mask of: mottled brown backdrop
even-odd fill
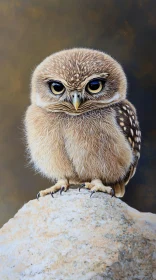
[[[129,89],[128,88],[129,98],[137,108],[143,136],[142,154],[136,175],[129,184],[124,199],[128,204],[142,211],[155,211],[154,198],[155,189],[156,157],[156,129],[155,122],[156,118],[155,109],[156,93],[155,89],[156,41],[156,0],[150,0],[69,0],[26,0],[11,1],[7,0],[0,0],[0,26],[1,30],[0,37],[0,66],[1,74],[0,83],[1,87],[0,94],[0,120],[1,126],[0,145],[0,221],[1,225],[14,215],[17,210],[27,201],[36,197],[36,193],[41,189],[50,186],[49,182],[33,171],[27,165],[22,128],[22,121],[26,108],[29,104],[30,79],[32,71],[39,62],[52,53],[65,48],[77,47],[89,47],[103,50],[110,54],[122,64],[128,77]]]

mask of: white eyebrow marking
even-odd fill
[[[120,96],[118,92],[113,96],[113,97],[109,99],[104,101],[104,103],[108,103],[119,99]]]

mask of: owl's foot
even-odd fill
[[[65,179],[61,179],[63,180],[60,180],[53,186],[47,189],[43,190],[40,191],[37,195],[37,199],[39,199],[39,197],[42,197],[46,195],[51,194],[52,198],[53,196],[53,194],[58,191],[60,190],[60,195],[61,195],[63,191],[67,191],[69,185],[67,180]]]
[[[79,192],[81,188],[84,187],[87,189],[91,190],[91,194],[90,197],[96,192],[98,191],[107,193],[111,195],[112,197],[115,196],[115,193],[113,189],[111,188],[113,187],[105,186],[104,186],[102,182],[100,181],[102,180],[96,179],[94,180],[92,180],[91,183],[87,182],[81,185],[80,189],[79,187]]]

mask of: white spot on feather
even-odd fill
[[[110,102],[118,100],[120,96],[121,95],[117,92],[113,97],[104,101],[104,103],[110,103]]]

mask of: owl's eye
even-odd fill
[[[49,85],[50,89],[53,94],[58,95],[62,94],[65,90],[65,88],[63,84],[59,82],[55,81],[57,82],[50,82]]]
[[[98,79],[94,79],[92,80],[88,83],[86,87],[86,91],[92,94],[96,94],[98,93],[103,89],[105,81]]]

